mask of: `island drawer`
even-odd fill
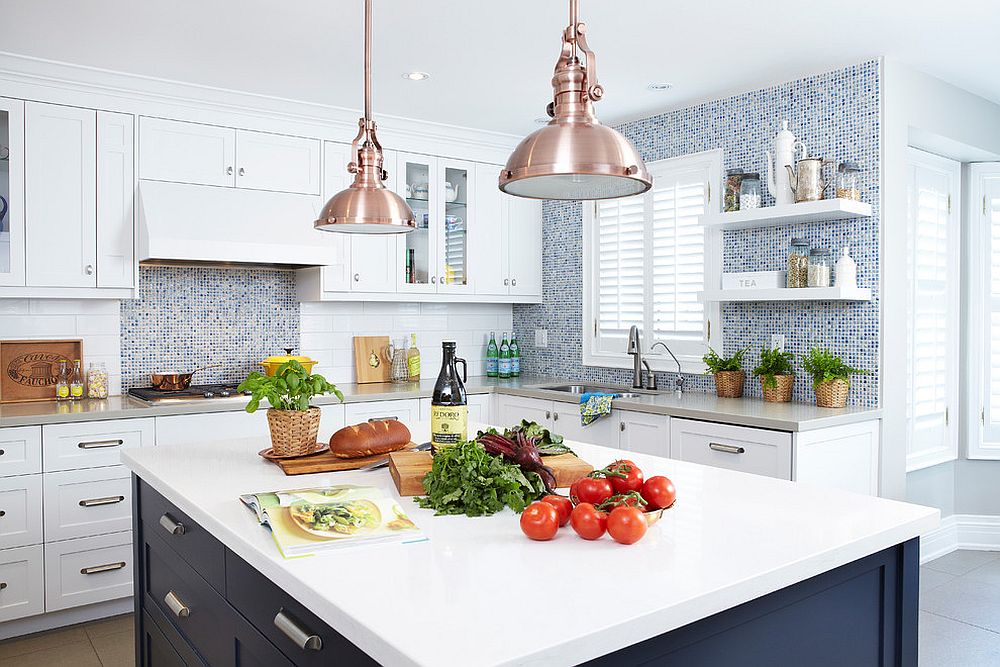
[[[303,667],[319,667],[334,664],[357,665],[378,665],[369,656],[321,620],[301,604],[240,558],[227,550],[226,557],[226,588],[228,601],[296,665]],[[302,647],[307,638],[311,638],[306,649]]]
[[[792,458],[791,433],[676,418],[671,418],[670,423],[670,438],[671,458],[722,468],[774,477],[787,480],[791,480]]]
[[[152,446],[154,442],[154,422],[152,418],[100,421],[47,425],[42,427],[43,453],[43,467],[46,472],[116,465],[120,463],[120,449],[128,447]]]
[[[131,517],[132,493],[130,472],[122,466],[109,467],[51,473],[45,473],[43,477],[44,503],[44,526],[46,541],[56,541],[130,530],[132,526]]]
[[[42,513],[42,474],[29,475],[0,478],[0,549],[39,544],[43,542]]]
[[[142,614],[142,632],[141,643],[142,660],[141,664],[159,667],[195,667],[203,664],[195,655],[176,631],[164,620],[162,625],[153,619],[148,610],[143,609]],[[191,654],[192,660],[188,661],[181,657],[177,649],[188,648]]]
[[[133,566],[134,560],[131,530],[114,534],[48,543],[44,545],[45,563],[45,603],[47,612],[128,597],[133,593]]]
[[[192,566],[217,590],[221,592],[225,590],[225,549],[221,543],[183,512],[144,482],[139,481],[139,500],[140,516],[145,534],[152,533],[163,539],[164,543]]]
[[[16,427],[0,429],[0,477],[38,473],[42,472],[41,457],[41,428],[36,426]]]

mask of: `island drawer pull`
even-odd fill
[[[175,521],[169,514],[163,514],[159,521],[162,527],[166,529],[171,535],[184,535],[186,532],[186,528],[183,523]]]
[[[80,500],[79,505],[83,507],[90,507],[114,504],[116,504],[125,500],[125,496],[121,495],[113,496],[98,498]]]
[[[297,645],[300,649],[318,651],[322,649],[322,638],[317,635],[311,633],[308,629],[304,628],[296,618],[281,608],[275,617],[273,623],[280,631]]]
[[[369,423],[379,421],[398,421],[398,416],[386,416],[384,417],[374,417],[367,420]]]
[[[121,439],[115,439],[113,440],[90,441],[84,442],[79,442],[77,446],[81,449],[93,449],[114,447],[122,445],[124,441]]]
[[[190,608],[184,604],[173,590],[171,590],[164,596],[164,601],[170,610],[179,618],[187,618],[191,613]]]
[[[81,574],[88,575],[112,571],[118,570],[123,568],[127,565],[123,560],[118,562],[82,568],[80,571]]]
[[[721,444],[722,443],[709,442],[709,448],[716,451],[733,454],[742,454],[746,451],[744,447],[740,446]]]

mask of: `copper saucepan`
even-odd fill
[[[165,372],[155,372],[150,374],[150,380],[153,389],[163,391],[175,391],[187,389],[190,385],[194,374],[205,369],[215,367],[222,364],[216,363],[204,366],[187,373]]]

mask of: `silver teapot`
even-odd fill
[[[789,182],[796,203],[822,200],[827,183],[823,174],[823,167],[828,164],[833,164],[834,161],[816,157],[803,157],[796,162],[794,171],[791,165],[784,165],[789,174]]]

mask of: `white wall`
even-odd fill
[[[356,378],[353,356],[353,335],[388,335],[393,339],[417,332],[417,345],[421,352],[422,379],[435,379],[441,365],[441,340],[456,340],[458,356],[467,359],[469,376],[485,375],[485,350],[491,331],[496,332],[499,344],[500,333],[512,331],[512,308],[510,304],[335,302],[302,303],[300,321],[301,353],[319,361],[315,371],[325,375],[333,382],[354,382]]]

